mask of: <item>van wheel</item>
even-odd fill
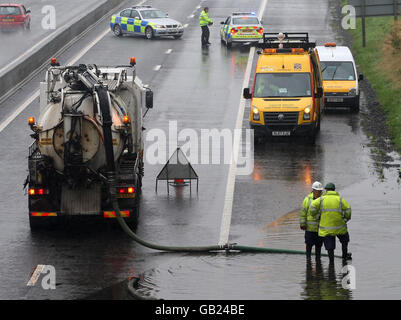
[[[315,144],[317,132],[316,128],[315,130],[314,130],[306,136],[306,142],[310,144]]]
[[[351,112],[354,113],[358,113],[360,109],[360,100],[358,95],[355,103],[351,108]]]

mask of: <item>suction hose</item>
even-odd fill
[[[252,253],[271,253],[294,254],[299,254],[304,255],[307,253],[303,251],[267,248],[261,247],[243,246],[235,244],[216,245],[208,246],[165,246],[151,243],[144,240],[137,236],[130,228],[126,223],[122,217],[118,204],[116,196],[116,188],[110,188],[110,193],[112,201],[113,206],[113,210],[115,211],[117,220],[121,227],[126,233],[130,237],[135,241],[140,244],[146,247],[157,250],[172,252],[185,252],[189,253],[198,252],[213,252],[224,251],[228,252],[232,251],[236,251]],[[326,256],[324,253],[322,256]]]
[[[110,99],[106,88],[100,86],[96,88],[99,94],[99,99],[103,120],[103,130],[108,172],[107,174],[108,180],[108,186],[112,207],[116,214],[116,219],[125,233],[135,241],[140,244],[151,249],[170,252],[205,253],[224,251],[228,252],[233,251],[252,253],[270,253],[293,254],[304,255],[307,253],[303,251],[281,249],[277,249],[261,247],[243,246],[235,244],[216,245],[206,246],[168,246],[155,244],[148,242],[137,236],[125,222],[121,214],[116,195],[116,180],[115,173],[114,154],[112,144],[111,122],[110,107]],[[130,291],[134,294],[135,291],[133,287],[137,280],[135,280],[130,282],[129,287]],[[327,256],[327,254],[322,254],[322,256]]]

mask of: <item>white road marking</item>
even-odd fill
[[[191,14],[191,15],[187,17],[190,19],[194,18],[194,14]]]
[[[221,223],[219,245],[224,245],[228,243],[231,223],[232,211],[234,196],[237,164],[239,152],[240,135],[236,134],[234,135],[232,161],[230,165],[225,195],[223,213]],[[240,100],[235,129],[241,129],[244,115],[246,101],[242,96],[243,88],[247,87],[249,80],[254,57],[255,51],[255,47],[251,47],[248,59],[248,62],[245,73],[242,87]],[[261,19],[268,1],[269,0],[263,0],[259,12],[258,18]]]
[[[159,71],[161,69],[161,65],[157,65],[152,69],[155,71]]]
[[[23,111],[40,95],[40,90],[38,89],[20,106],[5,120],[1,123],[0,124],[0,133]],[[95,39],[86,46],[79,54],[69,61],[66,65],[72,65],[74,64],[80,59],[93,47],[101,40],[104,38],[109,31],[109,27]],[[142,0],[141,2],[137,4],[137,6],[141,5],[147,1],[148,0]]]
[[[164,53],[169,54],[172,52],[172,49],[169,49]]]
[[[33,272],[30,279],[27,284],[27,286],[35,286],[36,283],[39,278],[40,275],[44,268],[44,265],[37,265],[37,266]]]
[[[184,24],[183,27],[186,28],[188,27],[188,24]]]

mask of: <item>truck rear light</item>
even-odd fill
[[[38,196],[45,195],[49,194],[49,190],[45,188],[29,188],[28,193],[31,196]]]
[[[135,193],[135,188],[133,187],[122,187],[118,188],[118,193],[121,194],[131,194]]]

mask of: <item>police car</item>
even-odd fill
[[[262,23],[258,18],[255,13],[251,12],[235,12],[230,16],[223,22],[221,22],[221,30],[220,28],[221,41],[226,44],[227,47],[231,47],[232,43],[238,42],[239,43],[253,42],[258,41],[263,38],[264,29]]]
[[[151,39],[155,37],[166,36],[172,36],[177,39],[183,36],[184,29],[181,23],[175,20],[168,18],[168,15],[160,10],[149,6],[132,6],[134,7],[124,9],[119,13],[111,17],[110,23],[110,27],[116,36],[121,36],[125,34],[129,34],[144,35],[147,39]]]

